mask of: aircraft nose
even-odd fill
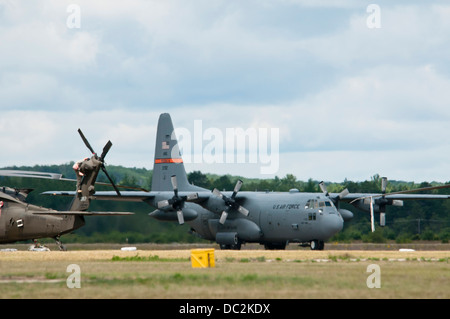
[[[325,217],[324,223],[324,227],[325,233],[331,237],[335,234],[342,230],[343,226],[343,222],[342,218],[338,215],[334,214],[329,214],[326,219]]]

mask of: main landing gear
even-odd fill
[[[310,246],[311,250],[323,250],[324,248],[324,241],[317,240],[313,240],[310,242]]]

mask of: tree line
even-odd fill
[[[356,240],[367,242],[384,242],[391,240],[402,243],[418,240],[433,240],[447,242],[450,238],[450,200],[429,200],[415,201],[404,201],[404,207],[387,206],[386,227],[379,227],[377,220],[375,233],[371,233],[370,214],[358,210],[349,204],[341,203],[341,207],[350,210],[354,213],[354,218],[344,224],[344,229],[330,240],[347,243]],[[136,214],[132,216],[86,217],[86,225],[71,234],[64,236],[64,242],[81,242],[148,243],[191,242],[203,242],[203,240],[191,234],[187,224],[181,226],[174,222],[160,222],[148,216],[155,208],[143,203],[105,201],[92,201],[90,211],[130,211]],[[285,176],[268,179],[246,178],[237,176],[206,174],[199,171],[194,171],[188,174],[189,183],[211,190],[215,188],[227,191],[232,191],[238,179],[245,181],[240,191],[266,191],[283,192],[295,188],[302,192],[321,192],[318,181],[311,179],[302,182],[290,173]],[[34,204],[59,210],[66,210],[72,198],[39,195],[44,191],[53,190],[73,190],[76,184],[67,182],[43,179],[0,177],[0,185],[18,188],[34,188],[26,200]],[[152,170],[108,165],[108,172],[116,184],[151,189]],[[326,182],[329,193],[338,193],[346,188],[352,193],[381,193],[381,177],[376,173],[369,180],[358,182],[347,180],[340,182]],[[2,169],[12,169],[59,173],[66,178],[75,178],[71,163],[59,165],[44,165],[13,167],[6,167]],[[387,193],[398,191],[440,185],[434,182],[425,182],[419,183],[400,181],[388,181]],[[427,192],[437,194],[448,194],[449,190],[443,189]],[[100,172],[98,181],[108,182],[104,174]],[[96,190],[112,190],[108,187],[96,185]]]

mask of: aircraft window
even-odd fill
[[[309,213],[308,216],[308,220],[313,221],[311,220],[316,220],[316,213]]]
[[[305,206],[305,209],[310,209],[311,204],[311,200],[308,200]]]
[[[320,201],[319,204],[319,211],[320,213],[324,211],[323,210],[325,206],[325,202],[324,201]]]
[[[325,205],[328,207],[332,207],[331,202],[327,201],[326,200]]]
[[[309,200],[308,200],[305,206],[305,209],[317,209],[319,206],[319,202],[317,200],[313,199]],[[323,205],[323,202],[322,203]]]

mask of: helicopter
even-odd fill
[[[112,145],[110,141],[104,146],[101,156],[97,155],[89,144],[83,133],[79,129],[79,134],[92,153],[91,158],[84,158],[80,163],[79,173],[80,181],[71,203],[66,211],[60,211],[31,204],[26,202],[27,196],[33,190],[28,188],[18,189],[4,186],[0,188],[0,244],[13,243],[18,241],[33,240],[44,238],[53,238],[61,250],[65,252],[66,248],[61,241],[61,236],[69,233],[85,225],[85,216],[105,216],[134,215],[130,212],[89,212],[90,198],[95,192],[94,185],[100,170],[104,172],[119,197],[121,193],[108,174],[104,164],[105,157]],[[5,176],[42,178],[57,179],[73,181],[69,179],[62,179],[60,174],[6,170],[1,170],[0,175]]]

